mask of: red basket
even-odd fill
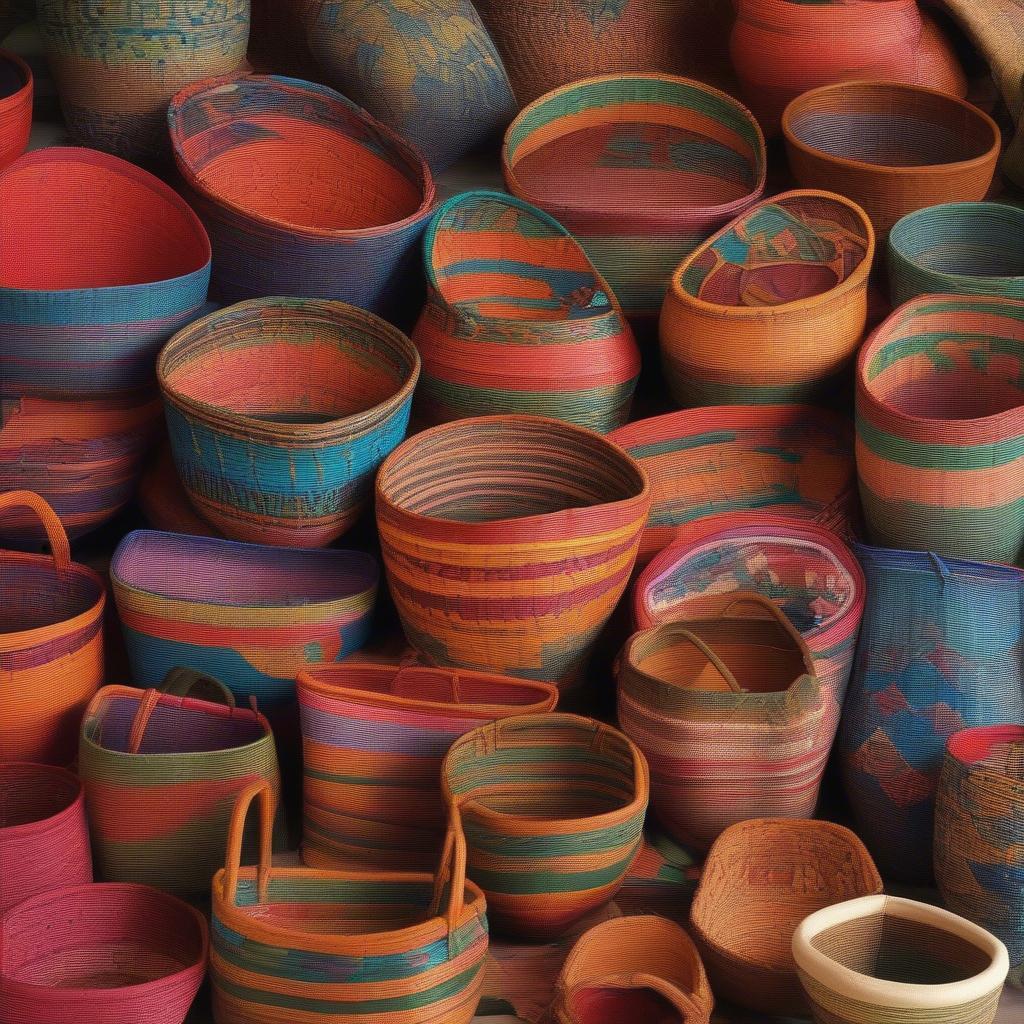
[[[0,171],[27,149],[31,127],[33,96],[33,78],[30,68],[20,57],[6,50],[0,50]],[[0,30],[0,39],[5,34]]]

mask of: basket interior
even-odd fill
[[[15,633],[58,624],[84,614],[94,607],[103,593],[99,581],[80,571],[59,574],[47,558],[27,558],[8,559],[0,558],[0,633]]]
[[[82,789],[75,778],[58,769],[36,765],[9,763],[0,765],[0,829],[16,827],[46,820],[55,816],[66,810],[76,801]]]
[[[28,78],[22,65],[18,62],[6,58],[0,53],[0,100],[10,97],[21,91],[28,84]]]
[[[948,748],[950,754],[973,769],[982,769],[1012,783],[1024,784],[1024,726],[1005,725],[964,730],[950,738]]]
[[[890,244],[894,251],[925,271],[943,275],[990,277],[1024,277],[1024,211],[995,204],[944,205],[919,211],[899,222],[890,233]]]
[[[682,1012],[657,991],[643,986],[627,987],[594,984],[574,989],[568,1000],[573,1019],[588,1024],[621,1024],[625,1021],[632,1021],[638,1024],[683,1024],[684,1018]]]

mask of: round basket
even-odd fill
[[[21,57],[9,51],[0,49],[0,171],[19,157],[27,147],[31,130],[33,95],[33,76],[29,67]],[[7,33],[0,31],[0,40]]]
[[[797,402],[828,398],[842,382],[863,335],[868,309],[868,279],[874,252],[874,233],[864,210],[842,197],[829,192],[797,191],[777,195],[752,207],[698,248],[675,271],[662,309],[659,329],[664,373],[675,402],[684,406]]]

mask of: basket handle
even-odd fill
[[[130,727],[128,739],[128,754],[138,754],[152,715],[162,695],[159,690],[151,688],[146,690],[140,700],[139,705]]]
[[[757,617],[767,620],[774,620],[775,617],[762,601],[747,595],[742,595],[735,598],[727,604],[720,614],[724,617],[728,617],[732,618],[736,617],[733,613],[737,606],[744,606],[755,609],[761,614]]]
[[[41,497],[33,492],[25,490],[16,490],[0,495],[0,512],[10,508],[23,507],[35,512],[44,528],[56,569],[60,572],[67,571],[71,565],[70,545],[63,524],[51,506]]]
[[[234,695],[222,681],[207,673],[190,668],[180,666],[169,669],[161,684],[160,689],[163,693],[187,698],[197,687],[204,691],[203,699],[207,699],[233,709],[237,706]]]
[[[688,630],[682,629],[676,635],[682,638],[698,649],[701,653],[715,668],[726,682],[732,692],[739,693],[745,692],[735,678],[733,674],[715,652],[699,637]]]
[[[458,805],[453,800],[449,806],[449,819],[444,843],[435,878],[430,910],[432,916],[438,916],[441,912],[445,883],[449,886],[448,902],[445,913],[450,942],[464,908],[467,855],[466,841]]]
[[[253,800],[259,798],[260,827],[259,860],[257,867],[257,903],[265,903],[271,870],[272,840],[274,813],[274,796],[269,783],[265,780],[257,780],[240,792],[233,809],[228,830],[225,869],[225,896],[230,905],[237,905],[237,890],[245,825]]]

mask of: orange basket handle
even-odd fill
[[[700,651],[716,669],[726,682],[732,692],[741,693],[745,692],[739,684],[730,670],[714,651],[699,637],[688,630],[679,630],[677,635],[690,643]]]
[[[225,897],[230,904],[237,905],[237,890],[245,825],[252,801],[259,797],[260,828],[259,859],[257,870],[257,902],[263,904],[266,900],[271,868],[273,823],[274,819],[274,796],[270,784],[265,780],[258,780],[247,786],[239,795],[233,809],[228,831],[225,867]]]
[[[151,688],[145,691],[140,700],[139,705],[130,727],[128,739],[128,752],[132,754],[138,754],[141,746],[153,712],[159,702],[161,695],[160,691]]]
[[[762,614],[757,617],[773,621],[775,617],[766,605],[765,601],[752,596],[743,595],[735,598],[725,607],[721,613],[723,617],[735,617],[733,613],[737,606],[744,606],[755,609]]]
[[[431,904],[431,916],[440,915],[446,882],[449,889],[447,906],[445,910],[449,941],[455,931],[464,908],[467,854],[465,836],[461,820],[461,813],[454,800],[449,806],[449,821],[444,843],[434,883],[434,889]]]
[[[71,563],[70,546],[66,532],[59,518],[51,506],[41,497],[33,492],[25,490],[9,491],[0,496],[0,512],[10,508],[23,507],[36,513],[45,531],[56,569],[61,572],[69,570]]]
[[[217,703],[221,703],[230,708],[235,708],[236,702],[234,695],[222,681],[207,673],[190,668],[180,666],[169,669],[160,686],[161,692],[187,698],[196,688],[201,688],[204,695],[202,699],[207,699]]]

